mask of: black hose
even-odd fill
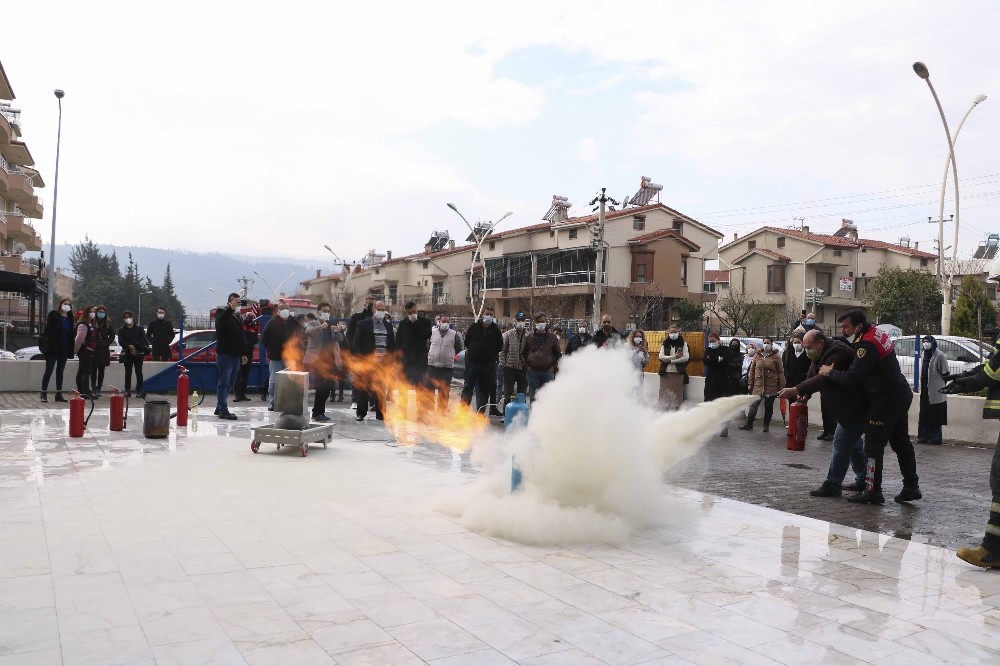
[[[127,426],[127,420],[129,405],[129,397],[126,393],[125,398],[125,406],[123,418],[123,425],[122,423],[123,431]]]
[[[84,398],[85,397],[89,400],[91,405],[90,410],[84,422],[84,427],[86,428],[89,422],[89,418],[90,418],[94,410],[95,406],[95,402],[93,398],[90,394],[85,394]]]

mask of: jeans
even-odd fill
[[[68,359],[60,355],[45,355],[45,369],[42,381],[42,391],[46,393],[53,370],[55,368],[56,380],[56,390],[61,392],[63,387],[64,370]]]
[[[127,355],[124,362],[125,384],[124,389],[130,392],[132,383],[132,373],[134,369],[136,379],[136,389],[137,393],[142,393],[143,381],[143,357],[138,355]]]
[[[853,470],[856,482],[863,483],[865,479],[866,467],[866,458],[864,450],[864,441],[862,437],[866,424],[862,422],[848,427],[838,424],[835,429],[832,454],[826,482],[835,486],[841,488],[846,474],[849,467]]]
[[[773,408],[776,395],[765,396],[761,397],[748,408],[747,424],[752,425],[755,419],[760,404],[763,400],[764,406],[763,424],[768,427],[773,415]]]
[[[97,363],[95,358],[95,364],[92,366],[90,383],[93,390],[98,391],[103,388],[104,377],[105,373],[105,366]]]
[[[218,380],[217,391],[217,404],[216,413],[221,414],[229,412],[227,400],[229,394],[232,390],[235,384],[236,378],[241,362],[241,356],[218,354],[217,359]]]
[[[511,402],[517,393],[527,393],[526,380],[526,374],[524,370],[510,367],[504,367],[502,372],[503,378],[503,393],[505,402]]]
[[[450,397],[450,389],[453,372],[453,368],[449,367],[441,367],[429,366],[427,372],[427,382],[432,391],[436,388],[438,392],[437,399],[437,407],[438,411],[443,413],[447,409]]]
[[[268,402],[270,407],[274,407],[276,384],[276,373],[285,369],[285,363],[280,360],[272,360],[269,360]]]
[[[532,370],[526,370],[526,376],[528,388],[528,395],[529,399],[534,400],[537,392],[540,388],[550,381],[554,380],[555,376],[553,372]]]
[[[942,426],[932,427],[918,425],[917,440],[919,442],[924,442],[934,444],[941,444],[943,440],[943,430]]]
[[[462,401],[470,405],[474,389],[475,391],[478,409],[482,409],[491,402],[491,396],[495,401],[496,367],[496,361],[491,361],[470,363],[467,359],[465,370],[465,383],[462,394]]]

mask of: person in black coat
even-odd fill
[[[466,349],[464,383],[461,399],[467,405],[471,404],[472,396],[475,390],[478,409],[488,404],[494,405],[490,408],[490,416],[503,416],[495,405],[496,369],[503,343],[501,330],[495,322],[493,307],[485,307],[482,312],[482,318],[470,326],[465,336],[464,345]]]
[[[601,317],[601,326],[594,334],[592,338],[593,344],[600,348],[608,347],[613,348],[625,345],[624,338],[621,332],[613,326],[613,319],[610,315],[606,314]]]
[[[111,361],[110,347],[114,340],[115,334],[107,309],[103,304],[97,307],[94,327],[97,332],[98,344],[92,367],[90,380],[91,394],[94,398],[100,398],[104,380],[105,368],[109,366]]]
[[[733,338],[729,343],[728,347],[729,351],[728,364],[728,377],[730,385],[728,395],[738,395],[745,394],[747,390],[742,380],[743,377],[742,372],[745,356],[741,349],[740,340]]]
[[[373,304],[372,317],[361,319],[357,326],[352,347],[352,354],[356,359],[354,370],[356,401],[356,421],[363,422],[368,413],[369,403],[373,403],[377,420],[383,420],[383,407],[385,403],[386,387],[382,385],[377,373],[369,370],[370,363],[389,363],[391,354],[397,347],[392,324],[385,309],[385,304],[380,300]]]
[[[593,337],[589,334],[587,326],[585,322],[581,322],[578,327],[577,333],[571,336],[567,343],[565,354],[567,356],[580,349],[593,343]]]
[[[375,297],[370,294],[365,296],[365,307],[360,311],[351,315],[346,332],[346,338],[349,349],[353,350],[354,346],[354,338],[356,334],[358,324],[363,320],[373,317]]]
[[[240,365],[248,362],[242,324],[239,317],[240,295],[232,292],[228,297],[228,307],[217,309],[215,325],[217,340],[216,344],[218,377],[216,414],[219,418],[227,420],[237,420],[236,416],[229,411],[227,402],[229,393],[233,390]]]
[[[712,332],[709,336],[708,346],[704,353],[703,363],[705,368],[704,401],[708,402],[726,396],[733,395],[732,389],[730,360],[731,354],[730,348],[721,344],[718,333]],[[718,435],[723,437],[728,436],[728,421]]]
[[[247,395],[247,387],[250,371],[252,367],[253,351],[257,344],[259,339],[259,329],[254,312],[247,312],[243,318],[242,324],[247,357],[249,362],[240,366],[234,391],[235,395],[234,402],[249,401],[250,399]]]
[[[290,316],[289,308],[284,300],[279,300],[276,309],[276,315],[267,323],[261,336],[261,341],[266,349],[269,361],[269,379],[268,386],[269,410],[273,411],[275,397],[276,373],[285,369],[286,365],[285,360],[289,352],[288,344],[301,344],[303,340],[302,334],[303,327],[296,318]]]
[[[402,361],[405,375],[410,385],[416,387],[425,385],[428,362],[428,350],[429,342],[432,332],[432,324],[431,320],[418,314],[415,302],[409,301],[404,306],[406,316],[400,323],[396,332],[396,343],[402,354]]]
[[[157,361],[169,361],[171,356],[170,347],[175,334],[172,322],[165,318],[166,314],[164,307],[158,307],[156,311],[156,318],[149,323],[146,331],[147,339],[152,348],[152,360]]]
[[[56,374],[56,387],[55,402],[67,402],[62,394],[64,371],[67,360],[73,356],[75,332],[71,301],[67,298],[63,298],[57,308],[49,312],[40,342],[40,349],[45,358],[45,370],[43,376],[40,397],[42,403],[48,402],[47,390],[53,370]]]
[[[121,349],[119,360],[124,364],[124,390],[127,397],[131,397],[132,377],[133,370],[136,378],[136,393],[139,398],[144,398],[145,394],[143,390],[143,373],[142,369],[144,357],[149,351],[149,345],[142,327],[135,324],[134,314],[129,310],[124,310],[123,315],[124,325],[117,331],[118,339]]]

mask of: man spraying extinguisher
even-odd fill
[[[812,329],[803,336],[803,347],[811,362],[804,381],[796,386],[783,389],[778,396],[790,401],[802,398],[807,400],[814,394],[819,393],[824,403],[833,406],[837,424],[833,440],[833,450],[827,477],[818,489],[810,491],[811,495],[818,497],[840,497],[844,489],[843,482],[849,466],[855,474],[855,481],[845,488],[850,491],[863,491],[865,487],[865,456],[862,436],[867,421],[868,401],[864,391],[851,391],[820,374],[819,369],[824,365],[830,365],[839,370],[848,370],[855,357],[855,351],[849,345],[827,336],[819,329]]]

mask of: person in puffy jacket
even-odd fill
[[[142,365],[145,356],[150,350],[150,346],[146,338],[143,328],[135,323],[134,313],[129,310],[125,310],[122,315],[124,324],[118,331],[118,340],[121,347],[121,354],[120,359],[123,363],[125,376],[124,389],[126,397],[131,397],[132,377],[133,371],[136,379],[136,393],[139,398],[144,398]]]
[[[539,389],[554,378],[561,352],[558,339],[555,335],[547,330],[547,318],[545,314],[539,313],[534,317],[534,329],[532,333],[525,336],[521,350],[521,357],[526,370],[529,398],[533,401]]]
[[[439,412],[444,412],[447,408],[449,403],[451,382],[454,369],[455,357],[463,349],[461,336],[451,327],[450,318],[447,314],[442,314],[437,319],[437,323],[431,333],[427,355],[427,377],[429,384],[437,390],[437,408]]]
[[[517,312],[514,326],[504,333],[499,361],[503,377],[503,392],[505,404],[513,399],[516,393],[527,394],[526,375],[525,368],[521,354],[521,350],[527,331],[527,318],[524,312]]]
[[[785,387],[785,378],[783,365],[779,353],[774,349],[773,338],[765,337],[760,351],[756,353],[748,374],[748,392],[760,398],[749,407],[746,423],[740,426],[740,430],[752,430],[754,422],[760,403],[764,402],[764,411],[762,432],[768,432],[773,413],[773,406],[777,393]]]

